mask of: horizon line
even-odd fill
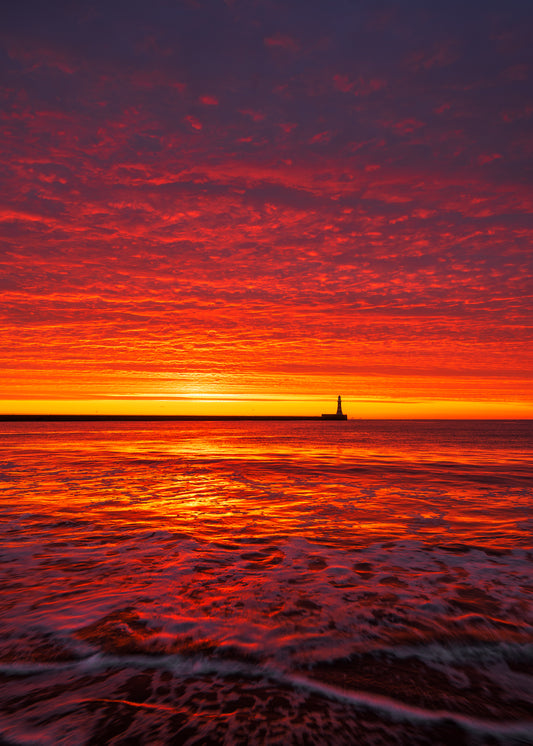
[[[137,422],[192,421],[302,421],[386,421],[391,420],[404,421],[510,421],[533,422],[533,417],[456,417],[350,417],[346,415],[338,416],[334,414],[320,415],[179,415],[123,414],[6,414],[0,413],[0,422],[102,422],[111,421]]]

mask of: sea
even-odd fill
[[[533,421],[364,421],[56,422],[0,422],[0,746],[98,746],[239,744],[488,746],[533,744]]]

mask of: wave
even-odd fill
[[[0,723],[6,743],[70,744],[74,735],[78,744],[107,743],[124,743],[129,735],[137,743],[158,742],[255,744],[270,743],[353,744],[354,740],[371,744],[385,741],[403,744],[498,743],[508,746],[533,743],[533,721],[519,701],[507,702],[507,712],[485,710],[485,717],[457,710],[457,689],[447,686],[447,698],[428,706],[418,705],[397,697],[351,688],[342,679],[342,668],[337,664],[337,684],[300,674],[238,661],[219,660],[202,656],[109,656],[95,655],[77,663],[28,668],[14,665],[0,667],[0,677],[10,682],[9,691],[3,690]],[[408,680],[413,673],[405,668],[399,670],[399,684]]]

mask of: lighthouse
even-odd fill
[[[337,410],[335,414],[322,414],[321,417],[328,420],[346,420],[348,419],[347,415],[342,412],[341,396],[339,394],[337,401]]]

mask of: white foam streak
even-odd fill
[[[427,723],[452,722],[479,736],[493,735],[499,737],[512,736],[516,738],[533,739],[533,722],[523,721],[513,721],[505,722],[482,719],[443,710],[430,710],[410,705],[382,696],[359,691],[349,691],[329,685],[310,680],[300,676],[293,675],[288,678],[292,684],[333,699],[348,703],[359,708],[368,708],[388,719],[400,722]]]

